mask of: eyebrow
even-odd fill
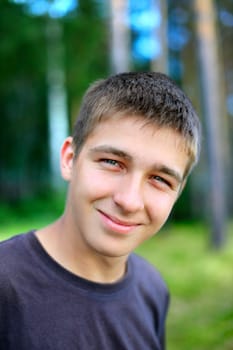
[[[128,160],[132,160],[132,156],[131,156],[127,153],[124,151],[114,147],[106,145],[102,145],[90,149],[90,153],[102,152],[110,154],[113,154]]]
[[[122,158],[132,161],[133,157],[126,152],[112,146],[106,145],[102,145],[91,148],[89,152],[92,153],[105,152],[103,153],[113,154]],[[162,164],[156,164],[152,166],[152,170],[161,172],[162,173],[166,174],[174,178],[179,184],[183,182],[183,176],[180,174],[175,170]]]
[[[154,166],[154,168],[155,170],[163,173],[168,175],[172,177],[180,184],[183,182],[183,176],[181,175],[176,171],[175,170],[161,164],[162,165],[158,165]]]

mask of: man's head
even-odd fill
[[[158,73],[123,73],[98,82],[92,85],[84,97],[79,116],[75,126],[73,138],[69,137],[64,141],[61,152],[61,170],[63,178],[69,182],[69,186],[65,214],[70,231],[75,232],[85,253],[96,256],[126,258],[128,254],[144,241],[152,236],[163,226],[183,188],[191,168],[198,158],[199,148],[200,128],[198,119],[190,102],[183,92],[166,76]]]
[[[131,72],[129,73],[122,73],[94,83],[87,91],[83,99],[79,115],[75,124],[73,136],[73,144],[76,156],[77,155],[88,137],[100,122],[119,117],[124,116],[140,117],[148,124],[156,125],[158,127],[168,127],[178,132],[183,137],[185,146],[189,156],[189,163],[186,170],[186,177],[198,159],[200,150],[200,123],[193,107],[190,101],[181,89],[176,86],[173,81],[164,74],[152,72]]]

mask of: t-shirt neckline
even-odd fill
[[[127,262],[127,268],[126,273],[124,277],[118,281],[113,283],[100,283],[91,281],[77,275],[73,273],[64,267],[60,264],[54,259],[50,256],[41,244],[36,236],[36,230],[31,230],[27,236],[28,238],[28,243],[35,254],[36,258],[40,260],[41,268],[46,268],[47,273],[55,273],[57,278],[61,279],[67,283],[70,283],[80,289],[87,292],[91,291],[92,293],[103,294],[119,293],[126,288],[130,286],[133,275],[132,260],[132,256],[130,255]]]

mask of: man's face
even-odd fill
[[[154,235],[165,222],[178,196],[183,184],[183,177],[188,161],[188,157],[185,151],[184,142],[179,134],[168,128],[157,128],[145,123],[142,119],[129,117],[101,122],[86,140],[77,158],[75,160],[70,138],[64,143],[62,153],[62,161],[64,166],[63,177],[70,182],[66,210],[67,221],[69,226],[68,230],[72,231],[72,236],[77,238],[87,252],[109,257],[115,257],[126,256],[145,240]]]

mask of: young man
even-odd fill
[[[194,109],[185,94],[166,76],[158,73],[124,73],[97,82],[91,86],[85,95],[72,137],[68,137],[64,142],[61,151],[61,175],[69,184],[64,214],[50,226],[15,237],[2,243],[0,247],[0,348],[6,350],[29,350],[33,349],[60,350],[91,350],[160,350],[165,348],[165,322],[169,299],[167,288],[159,273],[148,263],[132,252],[141,243],[155,234],[165,222],[185,183],[188,176],[199,155],[200,125]]]

